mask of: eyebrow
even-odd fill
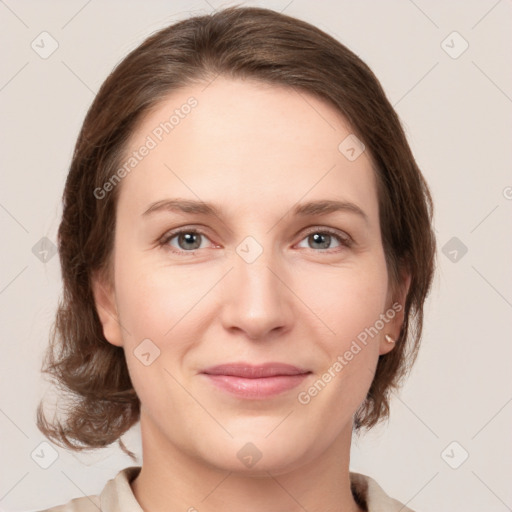
[[[193,214],[200,214],[208,216],[214,216],[222,218],[221,208],[211,203],[200,201],[184,199],[166,199],[151,204],[149,207],[142,215],[147,216],[153,213],[165,211],[172,212],[179,212]],[[347,212],[356,214],[364,219],[367,224],[369,222],[366,214],[360,207],[353,203],[347,201],[331,200],[318,200],[299,204],[292,208],[292,215],[301,217],[330,214],[336,212]]]

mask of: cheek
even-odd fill
[[[328,332],[327,340],[336,340],[335,343],[343,345],[350,341],[368,328],[374,325],[386,306],[386,299],[388,291],[386,266],[383,258],[376,258],[364,265],[354,265],[349,267],[325,269],[314,273],[302,272],[302,277],[296,284],[297,295],[302,298],[304,302],[317,316]]]
[[[167,289],[160,285],[164,283],[155,282],[152,275],[137,274],[137,272],[127,272],[124,279],[122,269],[116,287],[116,293],[119,318],[132,338],[131,342],[135,343],[141,338],[160,339],[172,326],[172,313],[176,308],[177,299],[173,294],[172,289]],[[122,337],[127,341],[127,332],[125,331]]]
[[[156,263],[145,261],[144,255],[140,256],[136,254],[130,255],[125,252],[126,256],[116,261],[116,295],[118,312],[123,324],[132,335],[138,337],[145,337],[163,342],[164,338],[169,337],[172,330],[199,301],[205,292],[206,283],[203,274],[191,271],[182,266],[165,266],[161,261]]]
[[[317,316],[316,325],[320,326],[312,335],[315,340],[316,348],[322,352],[322,367],[318,374],[319,382],[310,390],[304,389],[304,403],[314,399],[318,406],[327,406],[334,399],[338,405],[337,411],[341,421],[345,421],[345,411],[354,411],[365,397],[372,381],[379,356],[380,339],[384,333],[379,331],[381,314],[385,313],[387,293],[387,271],[383,255],[364,265],[347,268],[338,268],[303,276],[302,284],[297,293]],[[329,389],[326,393],[320,391],[325,387]]]
[[[205,284],[203,275],[203,282],[182,267],[171,268],[150,264],[144,259],[144,255],[126,253],[116,261],[116,296],[118,313],[123,329],[124,350],[130,376],[137,394],[148,411],[158,411],[164,404],[168,408],[178,407],[182,393],[180,387],[172,377],[188,351],[197,341],[198,337],[194,306],[204,292]],[[166,388],[175,399],[168,402]]]
[[[372,382],[379,356],[379,346],[381,337],[384,333],[374,327],[380,325],[381,314],[385,313],[387,293],[387,275],[385,263],[376,260],[375,264],[362,266],[361,268],[339,268],[329,273],[317,273],[304,278],[302,287],[298,292],[319,320],[314,323],[320,327],[312,332],[316,347],[322,354],[322,365],[317,370],[316,380],[307,388],[302,388],[297,398],[300,404],[306,406],[310,404],[319,410],[329,409],[332,421],[326,428],[325,436],[335,435],[340,424],[348,421],[348,415],[353,414],[366,396]]]

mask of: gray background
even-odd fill
[[[508,0],[456,1],[269,1],[240,3],[269,7],[312,22],[348,46],[373,69],[402,120],[415,156],[431,187],[436,205],[435,224],[439,242],[438,273],[426,310],[424,340],[417,364],[400,394],[393,396],[391,420],[353,444],[351,469],[372,476],[390,494],[419,512],[449,510],[470,512],[512,510],[512,438],[512,385],[510,377],[512,288],[510,211],[512,207],[511,142],[512,71],[510,65],[512,1]],[[0,96],[2,147],[0,154],[0,309],[1,327],[0,420],[1,438],[0,507],[4,510],[36,510],[100,491],[108,478],[133,462],[115,446],[90,454],[73,454],[45,442],[35,425],[35,408],[43,395],[53,401],[53,392],[39,371],[61,287],[58,257],[52,254],[61,210],[60,199],[77,132],[94,95],[114,65],[153,31],[180,19],[234,3],[213,1],[8,1],[0,1],[2,64],[0,68]],[[140,455],[139,429],[135,427],[124,439]],[[49,56],[53,44],[59,47]]]

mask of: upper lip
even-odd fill
[[[260,365],[251,365],[247,363],[240,362],[236,362],[209,367],[201,372],[202,373],[212,375],[220,375],[235,376],[245,378],[260,378],[276,376],[286,376],[310,373],[309,370],[297,367],[292,365],[276,362],[271,362]]]

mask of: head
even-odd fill
[[[159,31],[130,53],[107,78],[90,108],[78,138],[63,197],[64,207],[58,238],[64,288],[44,369],[69,393],[73,403],[64,422],[47,422],[40,404],[37,425],[49,438],[72,449],[95,448],[113,443],[145,414],[164,436],[213,462],[221,460],[231,440],[190,396],[209,404],[210,413],[237,439],[254,438],[264,449],[286,438],[291,446],[304,445],[304,458],[326,447],[311,445],[315,433],[324,432],[324,444],[332,443],[343,429],[371,428],[389,415],[389,397],[415,362],[421,336],[424,304],[433,277],[435,244],[432,226],[432,203],[428,188],[410,150],[401,124],[374,74],[356,55],[325,33],[304,22],[263,8],[230,8],[211,15],[191,18]],[[206,367],[234,361],[279,361],[300,366],[311,372],[297,389],[264,401],[245,401],[214,391],[201,373]],[[297,410],[278,433],[265,437],[292,406]],[[327,213],[326,200],[345,203],[340,210]],[[179,210],[169,208],[168,199],[190,201]],[[387,344],[386,333],[396,341]]]

